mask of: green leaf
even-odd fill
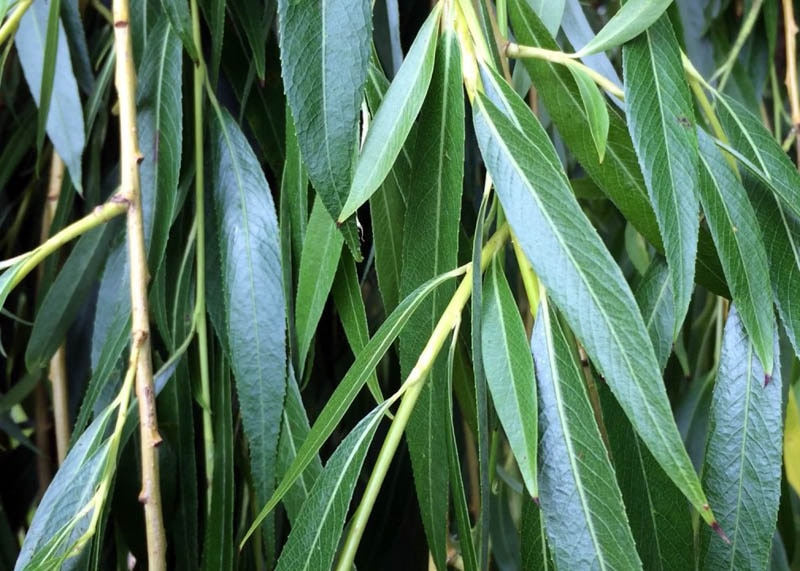
[[[258,162],[242,132],[227,112],[219,110],[211,124],[210,184],[212,188],[221,248],[220,252],[226,323],[232,367],[235,378],[245,436],[249,444],[251,467],[258,502],[265,502],[274,488],[275,467],[286,383],[285,308],[281,280],[281,266],[277,221],[269,187]]]
[[[483,293],[482,341],[484,370],[495,408],[517,462],[522,477],[529,494],[534,499],[538,499],[537,464],[538,430],[536,384],[533,364],[523,323],[510,288],[506,280],[500,260],[495,259],[487,272]]]
[[[535,11],[550,34],[554,37],[557,35],[561,22],[565,7],[565,0],[528,0],[529,6]]]
[[[524,59],[524,64],[558,132],[581,165],[623,215],[657,249],[663,253],[661,236],[626,125],[615,109],[609,109],[609,131],[604,160],[599,162],[596,148],[592,139],[586,136],[586,126],[589,122],[574,78],[564,66],[536,59]],[[561,49],[523,0],[509,0],[509,11],[519,43],[553,50]],[[698,282],[724,296],[727,288],[711,237],[701,229],[699,240],[696,272]]]
[[[708,523],[714,521],[699,483],[676,429],[655,355],[633,295],[620,270],[576,201],[546,133],[521,100],[512,98],[515,118],[522,126],[521,131],[480,94],[474,101],[474,121],[479,145],[510,224],[532,266],[606,380],[639,434],[662,466]]]
[[[656,571],[669,571],[673,569],[692,569],[694,565],[694,552],[686,546],[693,545],[693,532],[691,514],[679,490],[668,477],[645,447],[604,383],[594,383],[600,398],[610,455],[613,461],[631,529],[644,569]],[[658,265],[666,271],[666,265],[662,262]],[[667,330],[671,336],[671,321]]]
[[[733,308],[728,317],[723,338],[719,369],[711,403],[708,440],[703,478],[710,500],[714,502],[719,524],[730,539],[729,545],[708,530],[701,531],[703,569],[765,569],[769,560],[771,544],[776,523],[780,493],[782,454],[782,393],[778,352],[777,331],[774,338],[775,372],[770,381],[765,383],[766,368],[759,362],[752,343],[745,332],[737,310]]]
[[[87,294],[96,282],[100,268],[106,257],[109,237],[119,231],[120,225],[111,223],[92,230],[81,237],[53,283],[50,287],[36,314],[25,356],[26,367],[32,371],[46,366],[52,356],[64,340],[68,329],[75,318]]]
[[[287,99],[293,115],[303,159],[314,187],[333,219],[339,217],[350,188],[353,158],[358,143],[359,115],[367,74],[370,51],[371,25],[371,3],[367,0],[335,0],[324,2],[295,2],[279,0],[278,5],[282,71]],[[357,231],[354,222],[341,227],[355,259],[360,261]]]
[[[570,67],[569,69],[578,87],[588,121],[589,131],[596,147],[598,156],[598,160],[601,164],[604,158],[609,128],[609,115],[605,100],[596,83],[582,70]]]
[[[226,6],[226,0],[200,0],[199,4],[203,12],[209,28],[211,39],[211,54],[208,72],[212,81],[216,81],[218,77],[222,52],[224,34],[225,28]]]
[[[254,2],[247,0],[229,0],[229,6],[236,24],[243,32],[251,50],[247,53],[248,60],[254,65],[257,76],[261,81],[265,78],[266,66],[266,47],[267,37],[271,29],[276,7],[274,0],[268,0],[264,2]]]
[[[718,248],[733,299],[738,309],[740,317],[762,363],[767,363],[767,372],[771,373],[774,319],[768,261],[755,213],[744,188],[711,138],[699,130],[702,170],[701,181],[701,199],[707,222]]]
[[[54,80],[58,46],[59,32],[63,32],[59,17],[60,9],[60,0],[49,0],[49,11],[45,35],[45,42],[42,67],[41,88],[38,101],[39,111],[37,123],[37,150],[41,151],[44,140],[45,128],[48,120]]]
[[[300,447],[307,438],[310,430],[309,422],[295,377],[293,369],[290,370],[283,415],[283,424],[279,448],[277,472],[277,480],[282,480],[297,456]],[[309,464],[283,498],[283,505],[293,526],[302,512],[302,507],[322,469],[319,457],[314,457]]]
[[[531,498],[523,498],[521,502],[520,529],[521,559],[521,570],[526,571],[550,571],[553,567],[548,547],[542,514],[538,505]]]
[[[603,569],[642,569],[625,514],[621,493],[595,421],[580,369],[554,311],[544,301],[538,310],[531,343],[539,394],[539,417],[541,425],[540,485],[540,502],[545,528],[556,567],[566,569],[598,568]]]
[[[632,39],[650,27],[666,10],[673,0],[628,0],[602,29],[598,32],[596,36],[574,55],[579,58],[618,46]]]
[[[317,418],[307,437],[303,442],[294,460],[270,499],[256,517],[251,527],[245,535],[243,542],[247,539],[270,512],[280,501],[314,460],[323,444],[336,428],[365,383],[407,322],[423,300],[437,287],[449,279],[463,273],[459,270],[440,275],[428,281],[403,300],[358,355],[345,376],[338,385]]]
[[[370,210],[373,228],[380,228],[379,232],[373,232],[375,251],[375,266],[379,287],[386,314],[391,313],[399,302],[402,265],[403,231],[406,209],[405,193],[411,169],[411,157],[416,141],[416,131],[412,128],[402,149],[390,172],[380,187],[370,198]],[[366,100],[374,116],[389,86],[389,82],[380,69],[371,63],[366,90]]]
[[[78,191],[82,193],[81,158],[85,142],[83,112],[63,27],[59,23],[57,48],[55,55],[53,85],[52,90],[58,94],[50,107],[47,117],[46,131],[58,154],[67,166],[72,183]],[[22,17],[14,40],[22,69],[31,93],[38,106],[43,82],[43,71],[48,15],[48,4],[44,2],[34,2]]]
[[[433,71],[441,8],[441,4],[436,4],[417,35],[403,63],[391,84],[373,120],[357,162],[345,204],[337,216],[340,223],[350,217],[379,187],[391,169],[412,127],[425,99]]]
[[[319,197],[314,203],[306,232],[300,266],[297,289],[295,322],[297,327],[299,375],[302,377],[304,363],[332,285],[341,254],[343,239],[334,222]]]
[[[195,44],[193,38],[192,25],[188,2],[180,0],[161,0],[162,9],[166,15],[173,30],[180,39],[183,46],[190,58],[194,61],[198,61],[198,56]],[[143,59],[146,63],[147,58]]]
[[[464,100],[461,73],[461,59],[455,34],[447,31],[439,43],[430,87],[420,112],[420,121],[412,162],[413,177],[409,178],[406,189],[407,209],[403,234],[403,256],[400,292],[404,296],[427,280],[455,267],[458,261],[458,242],[464,162]],[[447,399],[445,393],[446,361],[441,355],[435,363],[408,421],[406,433],[422,519],[431,552],[438,568],[445,569],[448,502],[448,473],[441,469],[441,453],[446,447],[445,407]],[[435,290],[410,320],[400,337],[399,353],[402,377],[407,377],[423,350],[454,290],[452,283]],[[382,105],[391,103],[391,86]],[[403,66],[412,62],[410,53]]]
[[[364,348],[369,340],[369,333],[365,306],[355,264],[351,256],[345,255],[340,259],[332,290],[334,301],[349,344],[354,355],[358,355]],[[373,373],[367,381],[368,388],[378,404],[384,400],[377,376]]]
[[[63,561],[71,554],[76,543],[88,529],[95,508],[82,512],[95,494],[110,455],[109,442],[103,438],[112,420],[113,408],[106,408],[73,445],[41,500],[28,529],[15,566],[14,571],[52,569],[58,569]]]
[[[664,371],[672,349],[672,344],[674,320],[673,315],[673,297],[671,291],[671,278],[665,261],[659,256],[650,263],[635,293],[636,299],[641,311],[644,322],[655,351],[660,370]]]
[[[719,95],[717,109],[719,117],[733,147],[741,153],[759,169],[767,184],[786,207],[796,215],[800,217],[800,173],[761,121],[741,104],[725,95]]]
[[[347,436],[333,454],[315,483],[288,538],[278,562],[277,571],[314,570],[322,571],[331,569],[342,532],[350,501],[369,447],[384,413],[388,408],[388,401],[369,413]]]
[[[205,535],[202,561],[204,570],[232,569],[234,561],[234,517],[235,495],[234,463],[234,421],[232,412],[231,381],[227,360],[219,355],[219,365],[215,368],[213,381],[212,410],[216,411],[213,416],[214,452],[214,468],[210,503]],[[253,474],[254,480],[258,481],[258,474]]]
[[[182,53],[180,40],[173,32],[168,20],[162,16],[150,33],[140,68],[137,93],[137,128],[140,150],[144,157],[140,167],[140,184],[142,195],[151,197],[143,201],[143,207],[151,211],[144,214],[145,224],[145,240],[148,247],[148,264],[153,274],[160,265],[163,258],[176,208],[181,161],[183,122],[181,90],[182,82]]]
[[[674,304],[673,339],[677,336],[686,315],[694,287],[694,274],[699,226],[698,209],[699,188],[697,138],[691,123],[694,114],[690,92],[684,78],[679,47],[668,18],[662,18],[651,25],[643,35],[623,47],[623,62],[625,97],[629,128],[661,234],[672,281]],[[621,10],[634,3],[630,0]]]

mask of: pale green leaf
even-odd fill
[[[351,216],[378,188],[387,176],[403,146],[426,96],[433,70],[441,9],[441,4],[436,4],[417,35],[400,69],[391,84],[370,126],[369,131],[357,161],[353,178],[345,204],[338,214],[338,221],[342,222]]]
[[[666,10],[673,0],[628,0],[602,29],[598,32],[596,36],[591,40],[576,53],[574,57],[583,57],[597,52],[604,51],[620,45],[632,39],[651,26]]]
[[[684,77],[679,47],[668,18],[662,17],[646,30],[643,34],[623,47],[623,67],[625,82],[625,97],[629,128],[661,234],[672,282],[673,306],[673,338],[677,336],[686,315],[694,286],[694,276],[699,226],[698,206],[699,184],[697,138],[692,123],[694,115],[691,96]],[[633,2],[625,3],[624,10]]]
[[[341,254],[343,239],[333,220],[319,197],[314,203],[307,227],[300,264],[295,306],[295,320],[298,344],[298,361],[300,368],[299,374],[302,378],[303,366],[334,279]]]
[[[406,188],[407,208],[403,232],[402,265],[400,293],[404,296],[429,279],[455,267],[458,261],[458,244],[464,162],[464,100],[461,73],[461,59],[455,34],[447,31],[439,41],[430,87],[420,111],[420,121],[412,161],[412,170]],[[447,399],[445,393],[446,362],[441,355],[432,368],[408,422],[406,433],[422,520],[431,552],[438,568],[446,566],[446,533],[448,506],[448,473],[442,469],[440,452],[446,448],[445,408]],[[434,292],[410,320],[400,337],[399,352],[402,377],[407,377],[420,356],[454,290],[453,284],[445,284]],[[390,102],[391,86],[383,104]]]
[[[522,132],[489,101],[480,95],[475,99],[474,120],[479,145],[510,224],[532,266],[606,380],[639,434],[667,473],[709,523],[713,520],[699,482],[676,429],[654,351],[632,293],[620,270],[576,201],[562,170],[553,166],[559,162],[546,133],[521,100],[510,98],[516,120],[522,125]]]
[[[47,115],[46,131],[57,152],[67,166],[72,183],[78,191],[82,193],[82,178],[81,161],[85,140],[83,113],[76,80],[74,76],[65,32],[59,22],[57,47],[54,65],[53,90],[58,96],[53,100]],[[24,75],[34,99],[38,106],[43,80],[43,71],[48,12],[48,4],[44,2],[34,2],[22,17],[15,38],[15,44]]]
[[[538,15],[547,29],[554,38],[557,35],[565,8],[565,0],[528,0],[529,5]]]
[[[701,186],[701,199],[707,222],[720,254],[720,259],[727,278],[733,301],[736,305],[742,322],[762,363],[767,363],[767,372],[771,373],[774,319],[768,259],[755,213],[744,188],[711,138],[699,130],[702,169]]]
[[[538,499],[537,464],[538,430],[536,385],[533,364],[523,323],[499,260],[495,259],[487,272],[483,287],[482,350],[485,375],[499,420],[507,437],[529,495]]]
[[[730,540],[730,544],[723,541],[710,530],[701,530],[701,559],[704,569],[765,569],[769,559],[780,499],[783,433],[782,428],[782,393],[778,352],[777,332],[774,332],[774,375],[765,383],[766,368],[760,363],[734,306],[728,317],[723,338],[719,369],[712,397],[709,422],[709,432],[703,478],[710,500],[714,502],[719,524]]]
[[[579,89],[580,95],[589,121],[588,125],[591,136],[597,150],[599,163],[603,161],[608,137],[609,125],[609,115],[605,100],[597,85],[586,73],[579,69],[570,67],[571,72]]]
[[[581,371],[555,313],[547,304],[543,302],[538,311],[531,342],[539,394],[539,417],[541,425],[540,476],[540,503],[549,545],[557,568],[568,569],[642,569],[627,520],[621,495],[587,395]]]
[[[287,374],[285,330],[285,309],[281,278],[281,265],[276,214],[269,187],[260,166],[248,142],[233,119],[224,111],[219,111],[211,123],[210,185],[212,189],[216,215],[215,223],[221,244],[220,259],[226,324],[232,367],[235,379],[244,431],[250,450],[251,471],[258,501],[265,502],[274,488],[275,468]]]

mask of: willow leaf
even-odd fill
[[[771,373],[774,319],[771,291],[770,270],[756,215],[744,188],[710,137],[703,132],[699,131],[702,168],[701,198],[707,222],[719,251],[721,261],[729,283],[729,287],[743,324],[750,337],[761,362],[767,364],[767,372]]]
[[[441,9],[441,4],[436,4],[417,35],[397,74],[394,78],[373,120],[357,162],[352,182],[344,206],[337,215],[340,223],[346,220],[376,191],[391,169],[410,131],[424,101],[432,77]]]
[[[300,264],[295,307],[295,319],[298,343],[298,362],[301,368],[299,373],[302,377],[302,368],[304,363],[335,276],[343,244],[343,238],[323,204],[322,199],[317,199],[314,204],[307,227]]]
[[[420,112],[420,122],[412,162],[412,175],[407,184],[407,209],[403,234],[403,261],[401,279],[401,295],[405,295],[427,280],[456,266],[464,163],[464,101],[461,72],[461,60],[456,37],[452,31],[447,31],[439,42],[431,83]],[[438,568],[446,567],[446,547],[448,503],[448,473],[441,469],[441,452],[446,446],[445,408],[447,400],[445,390],[446,362],[439,356],[430,374],[430,379],[423,387],[409,420],[406,432],[422,519],[432,554]],[[447,284],[433,293],[421,306],[400,336],[400,360],[402,376],[406,377],[414,367],[453,291],[453,284]],[[390,102],[390,93],[386,94],[384,105]]]
[[[665,368],[672,349],[672,335],[674,322],[673,313],[673,299],[671,291],[671,281],[669,271],[663,258],[659,257],[651,262],[636,290],[635,296],[640,309],[661,370]]]
[[[609,109],[609,131],[604,160],[600,162],[592,138],[586,136],[586,126],[589,122],[577,87],[571,73],[561,65],[534,59],[524,59],[524,64],[555,126],[567,145],[590,177],[636,229],[659,251],[664,252],[659,229],[626,124],[614,108]],[[524,0],[509,0],[509,12],[519,43],[558,51],[559,47]],[[701,229],[699,237],[696,273],[698,281],[721,295],[727,295],[727,288],[711,237]]]
[[[59,21],[58,28],[58,41],[55,55],[53,83],[52,90],[59,95],[52,102],[47,113],[46,131],[55,149],[66,165],[73,185],[78,191],[82,192],[81,158],[85,142],[83,111],[70,57],[69,49],[63,27]],[[48,2],[34,2],[21,18],[14,39],[22,70],[34,100],[39,106],[43,80],[45,47],[49,8]]]
[[[337,0],[322,2],[296,2],[289,0],[279,0],[278,5],[281,66],[287,100],[293,115],[299,144],[310,180],[331,216],[335,218],[339,216],[350,188],[353,158],[359,135],[359,112],[367,76],[371,30],[371,3],[367,0]],[[356,224],[352,222],[341,228],[356,260],[360,260]]]
[[[536,383],[533,364],[523,323],[500,262],[496,259],[491,265],[484,282],[482,331],[483,359],[486,378],[497,414],[515,457],[527,490],[531,497],[538,498],[537,461],[538,433]]]
[[[282,287],[279,237],[276,214],[269,187],[259,163],[242,132],[227,112],[219,110],[211,124],[210,184],[213,190],[217,231],[220,238],[220,261],[224,300],[225,324],[245,435],[249,444],[251,468],[258,502],[265,502],[274,488],[275,468],[286,382],[285,306]]]
[[[589,120],[589,128],[591,136],[597,150],[598,161],[603,162],[609,129],[609,115],[605,100],[597,85],[585,72],[576,68],[569,68],[578,87],[586,114]]]
[[[539,394],[539,416],[541,424],[540,485],[540,502],[549,544],[557,569],[642,569],[625,513],[621,493],[595,421],[580,369],[570,348],[555,312],[544,302],[538,310],[531,343]]]
[[[606,380],[637,431],[667,473],[710,524],[713,520],[698,479],[684,448],[674,422],[653,349],[632,293],[620,270],[578,204],[563,171],[554,167],[558,159],[546,133],[521,99],[511,99],[516,117],[527,136],[480,94],[474,101],[474,122],[480,148],[506,214],[522,248],[542,282]]]
[[[724,331],[720,363],[711,404],[705,466],[703,476],[710,500],[714,502],[720,525],[730,539],[730,544],[723,542],[708,529],[701,532],[701,557],[704,569],[767,569],[777,516],[780,491],[783,435],[782,428],[782,392],[779,366],[774,367],[774,373],[769,383],[764,383],[766,367],[761,364],[734,306],[728,317]],[[774,357],[778,364],[778,343],[774,332]]]
[[[661,17],[640,36],[623,47],[623,64],[628,125],[660,230],[671,277],[674,302],[673,337],[677,336],[688,309],[694,287],[694,272],[699,227],[698,202],[699,189],[697,137],[691,123],[694,114],[690,92],[684,77],[679,46],[667,17]],[[622,10],[634,3],[628,1]]]
[[[387,319],[361,352],[356,357],[354,362],[327,402],[298,451],[294,460],[269,500],[256,517],[251,527],[245,535],[244,542],[304,473],[309,464],[313,462],[323,444],[336,428],[365,383],[407,322],[409,318],[427,296],[441,284],[461,273],[460,271],[454,271],[433,278],[421,286],[401,302],[396,309]]]
[[[663,15],[673,0],[628,0],[598,33],[595,37],[576,53],[574,57],[580,57],[607,50],[620,45],[634,38],[647,29]]]
[[[166,15],[173,30],[179,37],[183,46],[190,58],[195,62],[198,58],[197,50],[193,38],[191,18],[188,4],[180,0],[161,0],[161,4],[165,15]],[[148,61],[145,57],[144,61]]]

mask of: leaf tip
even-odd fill
[[[731,545],[731,541],[730,540],[722,529],[718,522],[716,520],[711,523],[711,527],[714,531],[726,544]]]
[[[539,496],[533,496],[532,499],[534,503],[535,503],[537,507],[541,507],[540,505],[540,501]]]
[[[770,373],[765,373],[764,378],[764,388],[766,388],[768,386],[772,379],[772,374]]]

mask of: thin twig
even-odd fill
[[[33,0],[21,0],[12,13],[0,27],[0,45],[14,35],[21,19],[32,4]]]
[[[786,72],[785,81],[788,93],[791,112],[792,129],[795,135],[796,163],[800,169],[800,96],[798,92],[797,62],[796,55],[796,35],[798,30],[794,15],[793,0],[781,0],[784,12],[785,51],[786,57]]]
[[[157,420],[151,358],[149,315],[147,288],[149,278],[145,245],[138,167],[143,158],[138,147],[135,99],[136,81],[129,27],[129,8],[127,0],[114,0],[113,7],[116,65],[115,81],[119,100],[121,193],[128,199],[127,230],[130,273],[132,320],[132,352],[138,351],[136,379],[135,385],[140,417],[142,488],[138,499],[144,506],[149,570],[165,571],[166,540],[162,511],[157,447],[161,441]]]

